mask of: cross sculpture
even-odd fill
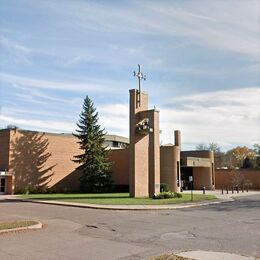
[[[142,78],[144,80],[146,80],[146,75],[143,75],[142,71],[141,73],[141,66],[142,65],[138,64],[138,70],[137,74],[134,70],[134,76],[138,77],[138,80],[139,86],[137,99],[137,103],[140,107],[141,101],[141,82]]]

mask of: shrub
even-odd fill
[[[175,198],[182,198],[182,194],[177,192],[174,192],[175,196]]]
[[[175,192],[163,192],[157,195],[155,195],[154,194],[153,199],[164,199],[177,198],[181,198],[182,196],[182,194]]]
[[[57,193],[57,192],[56,188],[52,187],[51,188],[47,188],[45,192],[47,194],[52,194]]]
[[[161,183],[160,186],[160,192],[169,192],[170,190],[169,191],[169,187],[168,183]]]
[[[22,188],[17,191],[16,190],[16,194],[29,194],[29,192],[28,188]]]
[[[56,192],[55,188],[51,188],[36,186],[29,186],[25,187],[21,189],[17,192],[15,193],[20,194],[49,194],[56,193]]]

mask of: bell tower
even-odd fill
[[[148,93],[141,91],[140,81],[146,78],[141,71],[140,65],[138,65],[139,71],[133,75],[138,77],[139,85],[139,90],[131,89],[130,92],[130,172],[130,178],[129,182],[130,188],[130,197],[143,197],[147,196],[151,197],[160,192],[160,143],[159,136],[160,132],[159,127],[159,111],[155,109],[148,110]]]

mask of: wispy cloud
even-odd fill
[[[14,75],[5,73],[0,73],[0,80],[8,83],[20,85],[24,87],[30,87],[46,89],[52,89],[69,91],[86,92],[84,91],[99,92],[109,92],[114,91],[117,89],[115,87],[107,84],[89,83],[64,82],[62,81],[51,81],[31,78],[19,76]]]
[[[253,87],[226,91],[219,91],[197,94],[182,97],[171,100],[174,108],[168,107],[161,107],[160,112],[160,129],[162,130],[161,139],[162,143],[166,143],[173,142],[173,130],[179,129],[182,133],[183,149],[194,148],[199,143],[217,142],[225,150],[237,145],[251,145],[260,141],[260,88]],[[117,103],[117,104],[98,105],[97,109],[99,113],[99,123],[105,128],[107,132],[121,135],[128,136],[129,132],[129,109],[128,104]],[[0,119],[5,121],[8,124],[17,124],[23,126],[29,126],[40,130],[44,129],[63,132],[72,132],[75,128],[75,124],[69,123],[59,120],[34,120],[17,118],[15,116],[8,116],[2,115]],[[75,123],[78,118],[75,117]]]
[[[101,105],[97,107],[97,108],[99,112],[99,120],[101,125],[105,127],[108,132],[115,134],[120,134],[118,135],[128,136],[129,134],[129,126],[128,113],[129,109],[127,104],[110,104],[106,105]]]
[[[20,90],[20,92],[16,92],[15,95],[17,97],[21,99],[21,100],[25,100],[31,102],[41,103],[45,103],[47,102],[48,104],[53,103],[57,104],[59,103],[63,103],[67,105],[76,106],[78,106],[79,103],[82,102],[82,98],[64,98],[51,95],[44,92],[38,89],[30,89],[15,85],[16,89]]]
[[[42,120],[49,119],[63,121],[60,119],[65,119],[71,122],[72,121],[76,121],[75,117],[76,116],[68,113],[64,113],[62,114],[58,111],[40,109],[36,109],[32,110],[33,109],[25,108],[15,107],[15,105],[13,106],[6,106],[0,111],[0,115],[1,115],[5,116],[6,120],[5,121],[9,118],[16,118],[21,119],[25,117],[32,119],[35,118],[41,118]],[[62,127],[60,130],[62,131]]]
[[[35,1],[29,0],[24,2],[18,1],[15,6],[5,0],[1,18],[4,22],[1,29],[0,44],[3,50],[0,54],[0,83],[2,115],[0,126],[10,123],[19,124],[23,127],[32,127],[63,132],[67,130],[72,131],[75,126],[73,118],[77,119],[84,95],[89,94],[97,106],[100,117],[100,123],[110,132],[128,136],[128,117],[127,90],[136,86],[132,73],[138,63],[142,64],[148,80],[143,87],[148,89],[153,104],[161,106],[161,138],[164,143],[172,142],[174,129],[179,128],[183,133],[184,144],[194,145],[198,142],[215,141],[227,147],[233,144],[250,144],[259,138],[259,84],[260,32],[259,19],[260,4],[258,0],[249,0],[209,1],[205,0],[189,1],[147,1],[71,1],[67,0],[57,1]]]
[[[5,125],[12,124],[18,126],[22,128],[25,127],[28,129],[49,131],[58,132],[66,132],[70,133],[74,131],[75,131],[75,124],[66,122],[65,121],[51,120],[43,120],[23,119],[15,117],[11,117],[2,115],[0,115],[0,120],[1,120],[7,124]]]
[[[66,2],[63,6],[63,14],[66,18],[64,26],[79,26],[88,30],[117,33],[120,32],[127,33],[157,34],[161,37],[169,36],[186,37],[190,39],[198,45],[251,55],[251,56],[260,55],[259,44],[259,2],[251,0],[249,4],[243,1],[213,1],[205,3],[205,1],[190,2],[185,4],[185,9],[180,5],[171,1],[157,2],[159,1],[134,1],[126,8],[122,5],[109,5],[92,2],[79,2],[76,6],[70,2]],[[60,15],[58,5],[60,4],[48,2],[49,8],[58,15]]]
[[[31,53],[31,49],[24,45],[14,40],[12,40],[2,35],[0,35],[0,44],[1,52],[2,50],[1,56],[5,57],[7,56],[9,60],[14,64],[19,63],[17,64],[23,63],[29,65],[27,64],[31,64],[31,61],[30,57]],[[4,65],[5,61],[6,60],[2,58],[1,65]]]
[[[6,37],[5,37],[1,35],[0,36],[0,44],[4,46],[5,47],[19,51],[27,54],[31,52],[31,50],[27,47],[21,44],[11,40]]]
[[[163,130],[162,139],[167,140],[172,134],[172,128],[178,129],[182,130],[184,143],[188,143],[217,142],[225,148],[229,148],[236,144],[241,144],[246,145],[255,143],[260,141],[260,88],[249,88],[237,89],[226,91],[219,91],[190,95],[178,98],[171,99],[173,108],[161,108],[161,126]]]

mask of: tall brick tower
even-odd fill
[[[160,162],[159,119],[159,111],[155,109],[148,110],[148,94],[144,92],[141,92],[139,87],[139,90],[134,89],[130,90],[130,178],[129,182],[130,186],[130,197],[142,197],[147,196],[151,197],[156,193],[157,195],[160,191]]]

